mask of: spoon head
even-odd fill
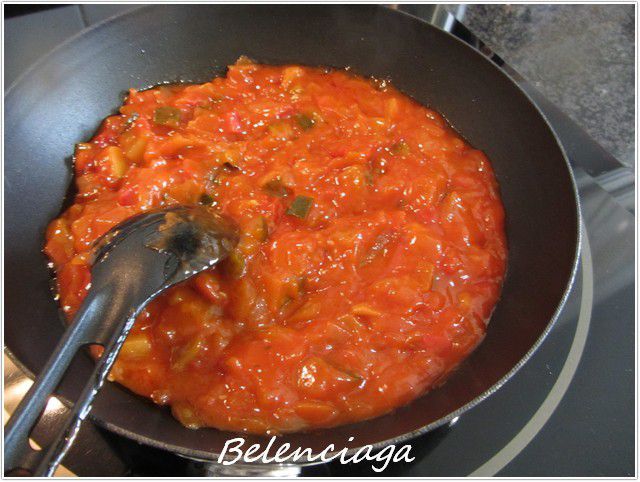
[[[133,263],[138,264],[144,259],[147,264],[163,264],[164,280],[160,288],[165,288],[185,280],[196,274],[212,267],[227,257],[238,242],[238,232],[233,223],[214,211],[203,207],[180,206],[163,210],[144,213],[133,217],[118,225],[103,236],[96,245],[94,267],[105,263],[113,265],[118,264],[129,267]],[[114,266],[109,271],[118,277],[118,269]],[[147,266],[150,272],[154,270],[154,266]]]
[[[238,235],[236,230],[229,220],[206,208],[195,207],[167,211],[164,216],[164,220],[155,233],[149,236],[146,243],[147,247],[176,257],[179,262],[178,275],[186,278],[204,270],[212,267],[227,256],[237,243]]]

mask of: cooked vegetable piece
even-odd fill
[[[174,107],[170,106],[163,106],[157,108],[154,112],[154,117],[153,119],[156,124],[171,127],[179,127],[181,119],[181,114],[180,110]]]
[[[117,179],[121,178],[125,175],[127,171],[129,166],[124,157],[123,153],[121,149],[115,146],[110,146],[104,149],[103,153],[107,161],[108,167],[108,174],[113,177]]]
[[[240,168],[227,161],[218,166],[212,170],[209,177],[209,181],[213,184],[216,185],[220,183],[220,179],[223,174],[230,174],[239,172]]]
[[[298,308],[296,312],[289,317],[289,321],[294,323],[307,321],[314,318],[321,310],[321,305],[317,302],[310,301]]]
[[[398,234],[395,232],[383,232],[377,236],[365,256],[360,263],[361,267],[366,265],[372,262],[379,257],[385,255],[388,249],[397,238]]]
[[[203,193],[200,197],[199,202],[200,204],[208,206],[212,205],[214,202],[214,198],[210,195],[207,193]]]
[[[449,128],[442,117],[400,94],[389,82],[373,83],[348,72],[293,66],[264,66],[243,58],[222,77],[200,85],[176,85],[131,92],[118,114],[106,118],[95,137],[76,147],[74,168],[78,193],[71,206],[47,227],[45,251],[55,270],[60,303],[70,321],[83,301],[91,281],[92,246],[100,235],[119,222],[141,212],[179,204],[199,204],[218,211],[238,226],[239,242],[223,263],[158,295],[137,318],[110,378],[159,404],[169,405],[180,422],[192,428],[206,426],[229,431],[282,433],[321,428],[372,419],[414,399],[441,382],[483,338],[490,315],[499,296],[507,259],[503,211],[490,162]]]
[[[172,413],[182,424],[188,428],[194,429],[198,428],[202,425],[202,421],[196,414],[191,406],[186,402],[175,402],[172,406]]]
[[[121,147],[123,148],[125,156],[131,161],[136,163],[142,161],[146,146],[148,142],[148,138],[145,136],[137,136],[131,132],[124,134],[121,143]],[[127,137],[124,137],[128,134],[131,134]]]
[[[378,317],[383,314],[376,310],[369,305],[364,303],[359,303],[361,304],[354,305],[351,310],[353,314],[366,317]]]
[[[240,250],[236,248],[230,252],[226,262],[227,273],[233,278],[241,278],[245,274],[246,270],[246,257]]]
[[[246,235],[260,242],[264,242],[268,238],[269,232],[269,227],[267,219],[263,216],[259,216],[254,218],[247,222],[244,231]]]
[[[231,162],[227,161],[223,163],[221,167],[228,172],[235,172],[240,171],[240,168],[236,165],[235,165]]]
[[[284,184],[278,177],[269,181],[263,185],[263,189],[268,193],[273,196],[278,197],[285,197],[291,193],[291,189],[284,185]]]
[[[185,346],[180,348],[176,356],[172,360],[171,369],[178,371],[183,371],[187,366],[191,362],[198,356],[201,351],[206,350],[206,345],[202,339],[195,339]]]
[[[400,140],[391,146],[390,150],[393,154],[398,155],[408,155],[410,152],[410,146],[404,140]]]
[[[282,140],[287,140],[293,136],[294,132],[290,120],[279,120],[274,122],[268,126],[268,131],[274,138]]]
[[[121,349],[122,356],[129,359],[136,358],[143,358],[151,353],[152,347],[151,342],[145,333],[132,333],[126,339]]]
[[[256,62],[249,57],[245,55],[242,55],[236,60],[235,65],[241,66],[252,65]]]
[[[313,205],[313,198],[306,196],[296,196],[287,211],[287,214],[293,216],[303,219],[307,216],[310,210]]]
[[[298,125],[304,130],[308,130],[312,128],[315,124],[315,120],[311,115],[303,114],[305,113],[300,113],[295,116],[295,119]]]
[[[267,241],[269,234],[269,227],[267,219],[263,215],[257,219],[256,223],[257,225],[254,233],[257,239],[261,242]]]

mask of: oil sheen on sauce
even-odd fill
[[[406,403],[437,385],[481,342],[501,288],[507,260],[503,207],[491,165],[483,153],[471,147],[435,112],[420,105],[389,85],[343,72],[296,66],[266,66],[242,59],[223,76],[199,85],[163,86],[143,91],[131,90],[119,114],[106,118],[95,138],[76,147],[75,176],[78,192],[73,205],[49,225],[45,250],[55,266],[61,303],[70,320],[87,292],[92,243],[113,226],[137,213],[174,205],[200,205],[233,221],[240,229],[239,242],[224,265],[173,288],[152,302],[137,320],[111,372],[110,378],[161,405],[170,405],[175,416],[187,427],[209,426],[234,431],[277,433],[333,426],[378,416]]]

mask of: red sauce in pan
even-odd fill
[[[226,76],[201,85],[163,86],[143,91],[131,90],[119,114],[107,118],[92,141],[76,146],[75,170],[78,192],[74,204],[48,227],[46,251],[55,265],[61,304],[71,319],[85,295],[90,282],[89,253],[93,242],[113,226],[136,213],[175,204],[203,204],[235,220],[243,233],[226,270],[214,269],[164,293],[140,315],[112,371],[111,378],[159,404],[171,405],[174,415],[188,427],[209,426],[237,431],[282,432],[332,426],[374,417],[407,403],[437,385],[482,341],[490,315],[500,293],[507,258],[503,209],[492,167],[483,153],[467,145],[436,112],[425,108],[388,85],[344,72],[294,66],[276,67],[242,61],[230,67]]]

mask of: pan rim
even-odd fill
[[[545,328],[532,346],[514,366],[494,384],[472,400],[447,415],[417,429],[398,436],[371,444],[372,450],[378,450],[388,445],[402,443],[447,424],[457,417],[479,404],[501,388],[508,380],[512,378],[540,347],[555,324],[572,290],[577,274],[583,242],[581,205],[576,180],[564,147],[547,117],[529,95],[509,74],[476,49],[454,35],[424,20],[406,12],[396,10],[385,6],[377,5],[379,9],[393,15],[406,18],[424,28],[428,28],[446,36],[469,50],[472,55],[480,56],[484,62],[489,62],[528,102],[542,120],[552,137],[563,159],[570,183],[575,203],[576,222],[575,231],[575,249],[569,276],[561,297]],[[136,15],[142,15],[148,10],[161,8],[165,5],[144,5],[106,19],[81,31],[57,46],[47,54],[41,57],[16,79],[12,83],[5,93],[5,101],[14,93],[22,82],[58,53],[79,40],[114,23],[122,21]],[[180,456],[195,460],[210,462],[219,460],[219,453],[197,449],[193,449],[164,442],[139,434],[103,419],[91,412],[89,416],[92,422],[116,434],[146,445],[168,451]],[[4,351],[15,364],[27,375],[33,379],[34,375],[11,351],[5,343]],[[290,465],[301,466],[318,464],[323,462],[315,462],[299,463],[287,464],[272,463],[266,464],[243,464],[274,467]],[[347,455],[352,455],[364,446],[347,449]],[[71,402],[64,397],[56,395],[66,406],[72,406]],[[241,438],[241,433],[219,430]],[[384,415],[361,422],[369,423]]]

